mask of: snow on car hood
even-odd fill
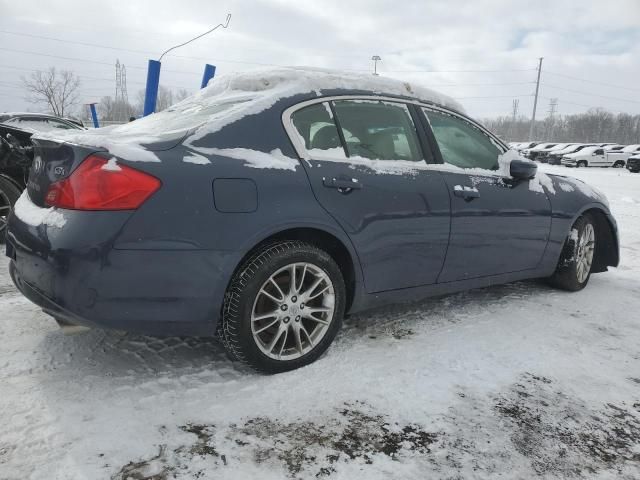
[[[35,139],[53,140],[108,149],[113,155],[118,155],[117,150],[128,153],[137,153],[136,157],[127,160],[157,161],[157,157],[151,153],[135,152],[136,147],[147,152],[167,149],[181,141],[189,131],[198,130],[186,141],[187,145],[248,115],[259,113],[271,107],[279,100],[296,95],[315,92],[319,96],[326,90],[358,90],[390,95],[410,97],[464,111],[461,105],[453,99],[412,83],[367,74],[297,67],[273,68],[221,75],[211,80],[209,85],[190,97],[164,110],[126,124],[78,132],[42,132],[36,135]]]

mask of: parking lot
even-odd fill
[[[621,267],[593,277],[585,290],[572,294],[551,289],[541,282],[522,282],[428,300],[416,305],[395,307],[350,317],[328,354],[310,366],[278,376],[260,376],[228,360],[216,340],[184,338],[161,339],[101,330],[65,337],[52,320],[20,295],[10,282],[5,256],[0,261],[0,478],[12,479],[319,478],[525,478],[540,477],[639,478],[640,469],[640,177],[621,169],[573,169],[541,165],[542,170],[575,175],[605,192],[620,226]]]

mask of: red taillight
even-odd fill
[[[68,209],[85,210],[129,210],[136,209],[161,186],[161,182],[153,176],[125,165],[112,163],[101,157],[91,155],[85,159],[69,177],[50,185],[45,200],[46,205]]]

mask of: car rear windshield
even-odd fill
[[[193,129],[221,116],[228,114],[241,107],[250,100],[245,98],[226,101],[214,104],[194,101],[190,99],[186,102],[182,102],[149,116],[140,118],[123,125],[119,125],[113,132],[128,135],[150,135],[159,136]]]

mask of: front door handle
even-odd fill
[[[328,188],[336,188],[341,193],[348,193],[356,189],[361,189],[362,185],[357,179],[353,178],[349,178],[323,177],[323,185]]]
[[[476,187],[470,187],[458,185],[455,185],[453,190],[455,196],[462,198],[466,200],[471,200],[480,197],[480,194]]]

